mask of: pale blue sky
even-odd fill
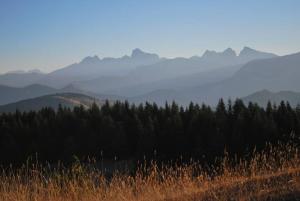
[[[238,51],[244,46],[249,46],[259,50],[272,52],[282,55],[300,51],[300,0],[294,0],[189,0],[77,0],[0,0],[0,73],[10,70],[38,68],[47,72],[81,60],[85,56],[91,55],[119,57],[130,53],[132,49],[138,47],[149,52],[154,52],[164,57],[169,57],[201,55],[207,49],[213,49],[219,51],[231,47]]]

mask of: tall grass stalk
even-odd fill
[[[0,178],[0,200],[7,201],[25,201],[29,200],[40,201],[97,201],[164,201],[177,201],[226,200],[277,200],[282,199],[291,200],[299,198],[300,186],[300,159],[298,149],[295,145],[287,144],[274,147],[269,145],[267,149],[259,153],[253,153],[251,159],[232,159],[225,155],[220,165],[213,167],[208,172],[197,163],[193,162],[187,165],[182,164],[170,166],[159,166],[154,162],[149,166],[142,166],[133,174],[116,173],[109,179],[102,174],[100,170],[87,165],[76,163],[70,168],[66,168],[59,164],[56,168],[48,166],[43,166],[37,163],[30,165],[29,163],[18,169],[9,168],[3,169]]]

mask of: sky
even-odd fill
[[[88,56],[97,55],[101,58],[106,57],[118,57],[131,54],[132,49],[139,48],[147,52],[156,53],[163,57],[188,57],[196,55],[202,55],[206,49],[220,51],[230,47],[239,51],[245,46],[264,51],[271,52],[281,55],[300,52],[300,0],[245,0],[241,1],[233,0],[0,0],[0,73],[17,70],[39,69],[45,72],[50,72],[54,70],[79,61]]]

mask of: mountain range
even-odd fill
[[[155,64],[139,66],[132,70],[126,76],[102,76],[92,80],[77,82],[74,83],[75,86],[82,89],[92,91],[98,93],[111,93],[121,95],[133,96],[140,95],[140,92],[146,93],[150,90],[159,90],[168,87],[163,84],[165,80],[169,80],[173,79],[177,83],[176,79],[184,77],[182,81],[183,86],[190,81],[190,76],[192,76],[194,80],[197,73],[200,77],[198,80],[202,79],[202,73],[208,74],[210,73],[218,75],[218,79],[214,80],[206,79],[208,82],[220,80],[232,75],[231,73],[233,68],[234,71],[252,59],[272,58],[277,56],[274,54],[261,52],[253,50],[248,47],[245,47],[238,56],[230,47],[222,52],[208,51],[205,52],[202,57],[195,56],[190,58],[161,59],[160,62],[155,63]],[[155,88],[151,87],[147,92],[140,88],[138,91],[133,90],[142,85],[154,86],[152,85],[158,82],[164,85],[157,84],[160,85]],[[124,93],[124,88],[132,88]],[[206,80],[198,84],[207,83]],[[208,77],[214,77],[214,75],[208,75]],[[219,69],[223,73],[218,73]],[[225,69],[224,68],[228,69],[228,73]],[[189,86],[192,84],[186,84]],[[121,91],[121,93],[117,92]]]
[[[159,90],[133,98],[134,103],[135,102],[150,100],[154,102],[161,103],[167,100],[170,101],[174,100],[179,102],[182,104],[187,104],[191,101],[203,103],[202,102],[215,105],[221,97],[226,99],[230,98],[233,99],[246,96],[250,94],[264,89],[276,91],[288,90],[298,92],[300,91],[300,79],[299,81],[300,73],[300,53],[295,54],[265,59],[254,60],[245,64],[231,76],[225,79],[211,83],[202,85],[199,85],[171,91],[167,89],[165,91]]]
[[[47,85],[52,87],[59,88],[63,87],[71,83],[79,81],[83,81],[95,79],[99,77],[106,76],[121,76],[125,75],[136,67],[139,66],[148,65],[156,63],[162,60],[155,54],[146,53],[138,49],[134,49],[130,57],[126,55],[120,58],[104,58],[100,60],[98,56],[88,57],[84,58],[81,62],[70,65],[61,69],[56,70],[46,75],[45,77],[38,81],[38,83]]]
[[[201,57],[195,56],[188,58],[161,58],[156,54],[143,52],[139,49],[134,49],[130,56],[125,56],[118,58],[101,58],[97,56],[87,57],[78,63],[73,64],[46,74],[39,72],[12,72],[0,75],[0,105],[7,104],[31,98],[58,93],[76,93],[103,99],[122,100],[126,99],[134,103],[139,103],[147,101],[163,104],[167,101],[175,101],[186,106],[190,101],[215,105],[220,97],[234,99],[240,97],[244,97],[261,90],[270,90],[275,92],[284,91],[300,92],[300,84],[300,53],[282,56],[255,50],[245,46],[242,51],[238,54],[229,47],[222,52],[211,51],[207,50]]]

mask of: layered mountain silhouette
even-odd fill
[[[244,65],[231,77],[224,80],[206,85],[196,86],[186,88],[183,90],[177,90],[173,95],[174,100],[181,100],[181,104],[186,104],[191,101],[198,102],[203,102],[211,104],[216,104],[219,98],[229,98],[233,99],[246,96],[252,93],[265,89],[273,91],[279,91],[286,90],[298,92],[300,91],[300,53],[290,55],[251,61]],[[173,101],[169,99],[166,91],[166,97],[161,97],[161,92],[160,90],[156,98],[155,92],[151,92],[151,99],[158,102],[165,101]],[[144,96],[140,96],[140,100],[143,101],[150,97],[146,93]],[[134,101],[139,100],[135,98]]]
[[[161,80],[145,82],[131,86],[127,86],[125,85],[106,91],[107,93],[116,94],[123,96],[130,96],[128,97],[137,96],[147,93],[152,92],[156,90],[161,90],[165,89],[170,90],[177,90],[184,89],[189,87],[206,85],[220,81],[230,77],[238,70],[241,68],[241,65],[237,65],[233,66],[228,66],[218,69],[195,73],[184,75],[172,78],[162,79]],[[89,85],[92,86],[94,85]]]
[[[125,75],[136,67],[140,66],[153,64],[159,62],[161,59],[155,54],[146,53],[138,49],[133,49],[131,56],[124,56],[120,58],[106,58],[100,59],[96,56],[84,58],[81,62],[73,64],[58,70],[51,72],[38,82],[38,83],[46,85],[57,88],[60,88],[73,82],[80,81],[95,79],[102,76],[121,76]]]
[[[0,76],[0,105],[57,93],[68,93],[81,94],[102,99],[121,100],[126,100],[136,103],[147,101],[163,104],[167,101],[176,101],[182,104],[188,104],[190,101],[215,105],[220,98],[232,98],[245,97],[251,94],[265,89],[275,92],[283,91],[300,92],[300,86],[299,79],[300,75],[300,53],[282,56],[255,50],[245,46],[238,55],[233,49],[229,48],[221,52],[207,50],[202,56],[194,56],[190,58],[177,58],[169,59],[160,57],[156,54],[143,52],[139,49],[134,49],[130,56],[125,56],[118,58],[100,58],[96,56],[89,56],[79,62],[46,74],[38,72],[11,72]]]
[[[198,80],[203,78],[202,73],[210,72],[219,76],[208,75],[208,77],[220,78],[204,81],[201,84],[207,83],[224,79],[231,75],[233,68],[235,72],[243,64],[248,62],[250,58],[255,58],[253,51],[256,52],[257,59],[266,58],[272,58],[277,56],[270,53],[265,53],[253,50],[251,52],[247,58],[243,52],[243,56],[238,55],[230,48],[222,52],[215,52],[211,53],[205,52],[201,58],[196,56],[188,58],[161,59],[160,62],[155,63],[155,64],[139,66],[132,70],[126,76],[101,76],[95,79],[87,80],[88,81],[75,82],[74,85],[82,89],[92,91],[96,93],[116,93],[119,95],[124,95],[124,88],[131,88],[131,90],[126,90],[126,94],[130,96],[137,95],[141,92],[146,93],[150,90],[156,90],[164,89],[169,86],[156,84],[154,84],[159,82],[163,84],[165,80],[171,80],[173,79],[177,86],[179,82],[185,86],[190,80],[189,76],[192,75],[192,79],[196,80],[195,74],[199,75]],[[148,91],[144,91],[139,87],[148,88]],[[159,86],[155,88],[149,86],[150,86],[159,85]],[[227,66],[228,72],[223,69]],[[176,79],[183,80],[180,82],[176,81]],[[244,52],[249,48],[244,48]],[[169,81],[167,85],[172,85]],[[220,73],[216,70],[219,70],[223,73]],[[188,84],[189,87],[192,84]]]
[[[212,51],[208,50],[203,54],[202,59],[208,61],[225,65],[230,65],[243,64],[248,62],[252,60],[256,60],[261,59],[276,57],[276,55],[275,54],[263,52],[252,49],[248,47],[244,47],[238,55],[237,54],[233,49],[229,48],[228,48],[222,52],[220,52]]]

